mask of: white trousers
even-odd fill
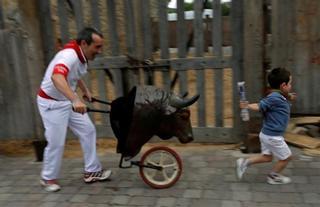
[[[84,158],[84,170],[87,172],[95,172],[101,170],[101,164],[97,156],[96,149],[96,131],[95,127],[87,114],[82,114],[74,112],[73,113],[70,101],[56,101],[43,98],[38,96],[37,99],[38,107],[43,123],[45,130],[45,137],[48,143],[45,149],[44,153],[43,166],[41,174],[43,179],[48,180],[57,179],[59,176],[63,154],[67,131],[68,126],[72,131],[80,140]]]

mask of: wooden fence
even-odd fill
[[[213,16],[210,24],[211,36],[211,44],[206,44],[205,39],[204,19],[202,17],[203,6],[201,0],[195,0],[194,5],[195,16],[193,20],[193,47],[188,48],[188,35],[186,21],[184,17],[183,0],[177,0],[176,44],[177,48],[170,48],[169,39],[169,24],[167,18],[167,8],[166,1],[142,0],[133,1],[129,0],[118,1],[112,0],[97,0],[85,1],[69,0],[46,1],[38,0],[40,26],[43,42],[45,62],[48,63],[56,51],[54,46],[58,37],[64,43],[75,36],[77,32],[85,26],[94,26],[103,32],[106,40],[105,53],[89,64],[90,70],[86,80],[94,94],[102,99],[112,100],[127,93],[129,89],[135,85],[153,84],[169,91],[174,75],[178,74],[178,81],[173,91],[179,95],[189,91],[189,96],[200,94],[200,100],[190,108],[194,135],[197,142],[238,142],[244,136],[238,113],[236,81],[241,80],[243,57],[243,1],[232,1],[232,15],[230,19],[231,39],[231,47],[223,47],[223,35],[221,9],[221,0],[212,0]],[[20,123],[7,123],[8,127],[4,128],[2,137],[34,137],[42,126],[36,116],[37,112],[34,103],[34,97],[32,93],[28,98],[30,104],[25,114],[1,116],[1,123],[5,123],[9,117]],[[16,64],[17,70],[21,72],[26,64],[21,62],[24,50],[18,50],[19,46],[27,44],[22,42],[13,46],[3,35],[1,43],[8,51],[8,55],[15,58],[11,62],[1,61],[6,71],[10,70],[10,64]],[[99,137],[114,137],[108,121],[109,117],[100,115],[93,115],[92,117],[96,125]],[[154,52],[154,41],[152,24],[156,20],[159,33],[158,37],[159,49]],[[28,72],[24,78],[14,77],[20,90],[26,92],[28,85],[22,86],[23,80],[28,80]],[[6,95],[11,101],[17,98],[22,107],[17,111],[22,111],[25,104],[22,96]],[[26,129],[19,132],[13,130],[23,122]],[[10,105],[2,100],[3,106],[7,107],[5,114],[11,113]],[[143,64],[147,61],[152,65]],[[0,83],[7,86],[8,79],[6,83]],[[204,48],[209,45],[213,46],[209,48]],[[1,80],[6,80],[3,76]]]

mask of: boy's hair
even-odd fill
[[[103,38],[103,37],[102,33],[97,30],[97,29],[89,27],[87,27],[83,29],[78,33],[76,40],[77,44],[80,44],[82,40],[85,40],[88,45],[90,45],[91,44],[93,40],[92,38],[92,34],[96,34],[102,38]]]
[[[284,83],[288,84],[287,83],[289,82],[291,74],[290,71],[289,71],[284,68],[278,67],[280,68],[275,68],[269,73],[268,78],[268,82],[271,88],[274,89],[279,89],[281,84]]]

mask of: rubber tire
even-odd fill
[[[144,167],[140,167],[140,175],[145,183],[151,187],[157,189],[161,189],[168,188],[172,186],[180,179],[182,172],[182,162],[180,157],[173,149],[163,146],[155,146],[157,147],[152,147],[152,148],[145,152],[141,158],[140,163],[142,164],[146,164],[145,161],[151,153],[154,153],[158,151],[164,151],[171,155],[175,160],[178,166],[178,172],[173,180],[163,185],[155,183],[151,180],[149,180],[144,171],[145,168]]]

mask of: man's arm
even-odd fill
[[[74,111],[82,114],[86,112],[86,106],[84,103],[83,104],[79,98],[72,90],[69,86],[64,76],[64,75],[57,73],[55,74],[53,74],[51,78],[55,87],[66,97],[72,102],[72,106]]]
[[[87,101],[91,102],[92,100],[92,95],[90,91],[83,80],[80,79],[78,82],[78,85],[84,95],[88,100]]]

